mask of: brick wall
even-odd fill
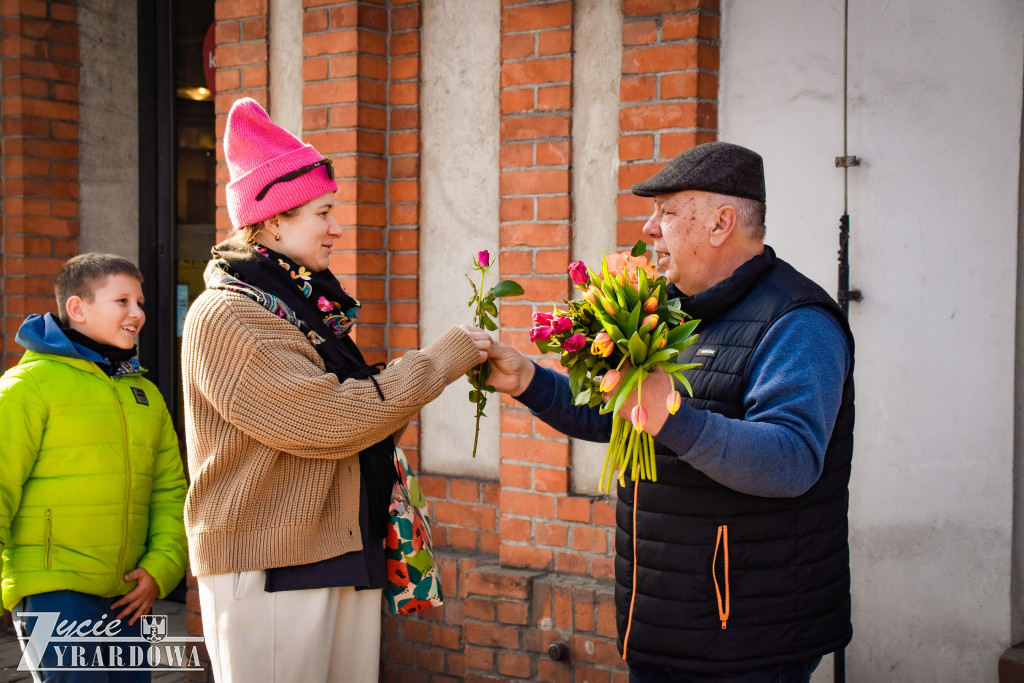
[[[15,332],[29,313],[57,312],[53,294],[53,280],[63,262],[78,252],[78,121],[79,50],[75,3],[56,0],[5,0],[0,3],[0,73],[3,77],[0,95],[0,196],[2,203],[0,210],[0,293],[2,324],[0,351],[4,370],[16,363],[23,350],[14,340]]]

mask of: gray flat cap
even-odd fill
[[[697,190],[753,199],[763,202],[766,200],[763,163],[759,154],[741,146],[723,142],[712,142],[698,145],[675,157],[659,173],[632,186],[632,192],[639,196],[650,197],[687,190]]]

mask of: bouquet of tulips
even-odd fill
[[[602,257],[601,272],[597,274],[578,260],[569,265],[569,273],[575,287],[582,291],[583,300],[566,300],[564,308],[555,307],[551,313],[536,312],[530,337],[542,353],[560,353],[562,366],[567,368],[575,405],[601,406],[600,413],[613,412],[612,432],[598,490],[607,494],[615,471],[621,484],[627,471],[632,479],[657,480],[653,437],[645,431],[647,411],[643,405],[642,386],[645,379],[659,367],[681,383],[692,394],[692,389],[683,372],[700,364],[679,364],[674,362],[677,354],[696,341],[694,330],[699,320],[686,320],[677,299],[668,300],[665,277],[659,277],[646,258],[646,244],[640,240],[631,251]],[[637,393],[637,405],[632,409],[630,422],[618,417],[618,413],[627,397],[635,389]],[[667,400],[667,409],[674,415],[682,400],[679,391],[672,391]]]

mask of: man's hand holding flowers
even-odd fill
[[[678,393],[671,377],[661,368],[656,368],[643,382],[643,405],[648,416],[643,430],[655,437],[659,434],[670,414],[667,405],[669,398],[675,398]],[[637,390],[633,390],[627,396],[617,414],[623,420],[630,421],[632,412],[637,405]],[[611,397],[606,394],[605,400]]]
[[[603,257],[600,273],[592,272],[579,260],[569,265],[569,276],[584,298],[565,302],[565,309],[555,308],[552,313],[534,313],[530,338],[542,352],[560,353],[561,365],[568,370],[569,385],[576,406],[600,407],[601,414],[613,412],[612,431],[599,489],[608,492],[615,472],[622,483],[627,472],[632,479],[657,480],[653,434],[660,432],[669,414],[675,413],[682,401],[673,379],[689,390],[690,386],[682,372],[698,364],[677,364],[676,355],[695,341],[694,331],[698,321],[685,321],[677,300],[668,300],[666,279],[658,276],[645,257],[647,246],[641,241],[630,251]]]

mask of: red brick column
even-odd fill
[[[56,0],[46,1],[10,0],[0,3],[0,72],[4,78],[0,103],[0,199],[0,236],[3,245],[0,260],[0,296],[3,327],[0,336],[1,371],[15,364],[24,350],[13,341],[17,330],[28,313],[56,312],[52,283],[64,260],[78,253],[79,209],[78,167],[79,77],[79,47],[75,2]]]
[[[387,220],[386,246],[388,256],[387,291],[388,317],[385,331],[388,361],[421,346],[419,331],[419,248],[420,117],[420,32],[422,21],[420,0],[393,0],[389,5],[387,127],[387,182],[386,186]],[[419,422],[417,418],[407,428],[400,442],[414,468],[419,467]]]
[[[631,194],[632,185],[651,176],[673,157],[695,145],[717,139],[717,108],[720,12],[718,0],[624,0],[624,13],[619,152],[620,160],[620,180],[618,240],[620,247],[627,248],[642,237],[642,227],[651,213],[651,200]]]
[[[363,304],[354,336],[369,363],[387,361],[387,309],[385,280],[387,273],[386,240],[387,143],[388,13],[381,3],[307,0],[303,28],[303,124],[306,141],[334,160],[339,189],[336,216],[345,229],[330,266],[346,288]]]
[[[533,310],[546,309],[570,295],[568,276],[571,206],[571,140],[573,7],[571,2],[504,2],[502,12],[501,87],[500,264],[503,277],[512,277],[525,287],[525,297],[501,307],[502,338],[529,354],[537,352],[526,336]],[[569,490],[569,447],[564,438],[540,426],[522,407],[503,398],[501,425],[501,528],[500,558],[502,565],[554,570],[556,552],[567,545],[567,528],[556,523],[559,503]]]

